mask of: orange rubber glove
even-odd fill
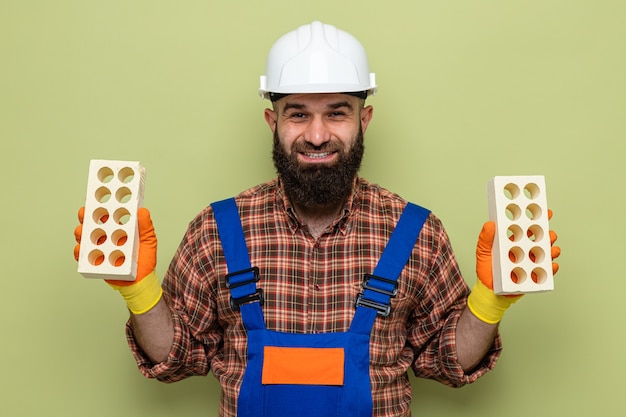
[[[514,303],[522,297],[522,295],[497,295],[493,293],[492,252],[493,241],[495,237],[496,227],[495,223],[490,221],[485,223],[480,233],[476,249],[476,271],[478,279],[468,298],[468,307],[473,314],[483,322],[491,324],[495,324],[499,322],[508,308]],[[554,245],[557,238],[556,232],[549,230],[551,246],[552,268],[554,275],[558,270],[558,264],[554,261],[560,254],[560,248]],[[548,209],[548,218],[551,219],[552,215],[552,211]]]
[[[152,221],[148,209],[144,208],[140,208],[137,212],[137,216],[139,235],[139,245],[136,278],[136,281],[105,280],[112,288],[120,292],[125,300],[130,311],[135,314],[142,314],[148,311],[158,303],[162,296],[162,290],[155,272],[156,265],[157,245],[157,240]],[[82,236],[82,227],[84,216],[84,207],[80,207],[78,214],[79,223],[74,232],[77,244],[74,249],[74,257],[78,261],[80,250],[80,244]]]

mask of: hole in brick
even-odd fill
[[[534,263],[542,263],[545,258],[545,253],[543,249],[539,247],[533,247],[529,252],[529,256],[530,260]]]
[[[540,226],[536,225],[531,225],[527,231],[527,236],[530,241],[534,242],[538,242],[542,240],[544,235],[543,230]]]
[[[106,243],[107,237],[106,233],[103,229],[97,228],[93,230],[90,236],[91,242],[96,245],[102,245],[105,241]]]
[[[506,198],[507,198],[511,200],[515,199],[519,196],[520,192],[519,188],[516,184],[512,183],[509,183],[504,187],[503,192]]]
[[[518,263],[522,262],[525,256],[524,251],[519,247],[514,247],[509,250],[508,256],[509,254],[509,260],[514,263]]]
[[[538,185],[534,183],[528,183],[524,188],[524,194],[527,198],[531,199],[535,199],[539,196],[540,192],[540,189]]]
[[[102,264],[104,260],[104,255],[102,251],[96,249],[91,251],[88,256],[88,261],[91,265],[98,266]]]
[[[133,169],[129,167],[124,167],[126,168],[121,169],[118,174],[118,179],[123,183],[127,184],[133,181],[135,174],[135,173]]]
[[[542,211],[539,205],[533,203],[533,204],[528,205],[525,212],[527,217],[531,220],[538,220],[542,215]]]
[[[114,231],[111,236],[112,241],[116,246],[120,246],[124,245],[127,241],[128,237],[125,231],[121,229],[117,229],[119,230]]]
[[[511,279],[511,281],[517,284],[521,284],[522,283],[526,280],[527,276],[527,275],[524,269],[518,267],[513,269],[510,275]]]
[[[92,215],[93,221],[97,224],[103,224],[107,222],[109,217],[109,213],[108,210],[102,207],[100,207],[95,210],[94,211]]]
[[[116,224],[123,225],[127,223],[130,219],[130,214],[128,210],[124,208],[120,208],[115,211],[113,215],[113,218]]]
[[[514,242],[518,242],[522,239],[523,235],[523,231],[519,226],[515,225],[512,225],[508,227],[507,232],[507,237],[510,241]]]
[[[109,260],[110,264],[116,267],[119,267],[123,265],[125,261],[125,256],[123,252],[119,250],[114,250],[109,256]]]
[[[121,187],[116,193],[116,198],[118,202],[123,203],[127,203],[131,200],[132,196],[132,193],[130,189],[126,187]]]
[[[521,211],[520,207],[514,204],[511,204],[506,207],[505,212],[506,217],[510,220],[514,221],[520,218],[521,215]]]
[[[547,274],[545,270],[545,269],[537,267],[533,269],[531,273],[531,280],[537,284],[542,284],[546,282],[547,278]]]
[[[111,192],[108,188],[103,186],[103,187],[98,188],[95,193],[95,198],[98,202],[102,203],[106,203],[110,198],[111,196]]]
[[[114,173],[112,169],[108,167],[103,167],[98,171],[97,175],[98,179],[103,183],[107,183],[111,181],[114,177]]]

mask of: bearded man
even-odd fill
[[[280,37],[270,52],[259,92],[273,103],[263,114],[273,136],[273,157],[278,177],[206,208],[192,220],[160,286],[156,274],[156,236],[146,209],[138,212],[140,240],[137,280],[130,283],[111,282],[126,300],[132,315],[126,327],[129,344],[142,374],[168,383],[213,372],[222,386],[219,416],[321,417],[340,416],[410,416],[411,388],[408,372],[455,387],[473,382],[493,368],[502,350],[497,325],[514,298],[495,295],[490,287],[493,228],[484,227],[477,250],[478,278],[472,292],[463,280],[445,229],[436,215],[357,175],[364,152],[364,137],[373,115],[373,107],[364,103],[377,90],[374,74],[370,74],[364,49],[354,36],[318,21]]]

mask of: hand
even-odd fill
[[[493,293],[492,252],[493,243],[495,236],[496,226],[494,222],[486,222],[483,226],[478,241],[476,251],[476,271],[478,279],[468,299],[468,306],[474,315],[484,322],[494,324],[500,321],[507,309],[515,302],[523,296],[521,295],[497,295]],[[554,246],[557,236],[555,232],[551,230],[549,232],[551,245],[552,269],[555,275],[560,266],[554,261],[560,254],[560,247]],[[552,211],[548,209],[548,219],[552,218]]]
[[[146,208],[139,208],[137,212],[137,218],[139,234],[139,245],[137,265],[136,278],[134,281],[113,280],[106,280],[110,285],[119,286],[130,286],[140,281],[156,269],[157,240],[149,210]],[[77,262],[79,258],[84,216],[84,207],[81,207],[78,212],[79,225],[75,228],[74,233],[77,244],[74,249],[74,256]]]
[[[496,226],[494,222],[490,221],[484,224],[479,236],[476,251],[476,273],[481,282],[489,289],[493,291],[492,256],[492,248],[496,230]],[[552,268],[553,274],[557,273],[559,266],[554,260],[560,256],[560,247],[554,245],[557,239],[557,235],[552,229],[549,232],[551,247]],[[552,210],[548,210],[548,221],[552,218],[553,214]],[[507,295],[507,297],[520,298],[522,295]]]
[[[493,292],[492,250],[493,244],[495,238],[496,226],[493,221],[487,221],[483,226],[479,235],[476,251],[476,269],[477,277],[484,286]],[[517,300],[523,296],[521,295],[502,295],[505,297]]]
[[[139,208],[137,212],[137,217],[139,236],[139,244],[136,277],[135,281],[109,280],[105,280],[111,287],[120,292],[126,301],[130,310],[136,314],[142,314],[151,309],[160,300],[162,293],[155,271],[157,254],[157,240],[149,210],[145,208]],[[80,250],[80,245],[82,234],[84,215],[84,207],[81,207],[78,212],[79,225],[75,229],[74,233],[77,243],[74,249],[74,257],[78,261]]]

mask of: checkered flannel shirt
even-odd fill
[[[295,214],[278,180],[273,180],[245,191],[236,197],[252,265],[260,269],[259,286],[266,295],[263,310],[268,329],[283,332],[306,333],[342,332],[348,330],[355,310],[355,298],[360,291],[364,274],[372,272],[406,203],[398,196],[359,177],[355,182],[354,190],[336,221],[317,239],[311,236]],[[464,308],[469,290],[461,275],[447,235],[439,219],[432,213],[425,223],[411,256],[399,279],[399,293],[392,301],[391,313],[387,318],[377,317],[372,331],[370,347],[370,375],[375,416],[410,416],[411,386],[407,372],[410,367],[418,377],[433,379],[456,388],[472,382],[493,368],[502,348],[499,337],[481,364],[471,374],[465,374],[456,360],[455,330],[459,315]],[[191,222],[163,280],[164,297],[172,312],[175,325],[175,340],[166,362],[154,364],[145,356],[135,342],[129,324],[127,328],[127,338],[140,370],[145,376],[167,382],[174,382],[190,376],[214,373],[222,387],[220,416],[235,417],[238,393],[246,365],[246,333],[239,313],[231,309],[229,291],[225,285],[226,266],[212,210],[208,206]]]

